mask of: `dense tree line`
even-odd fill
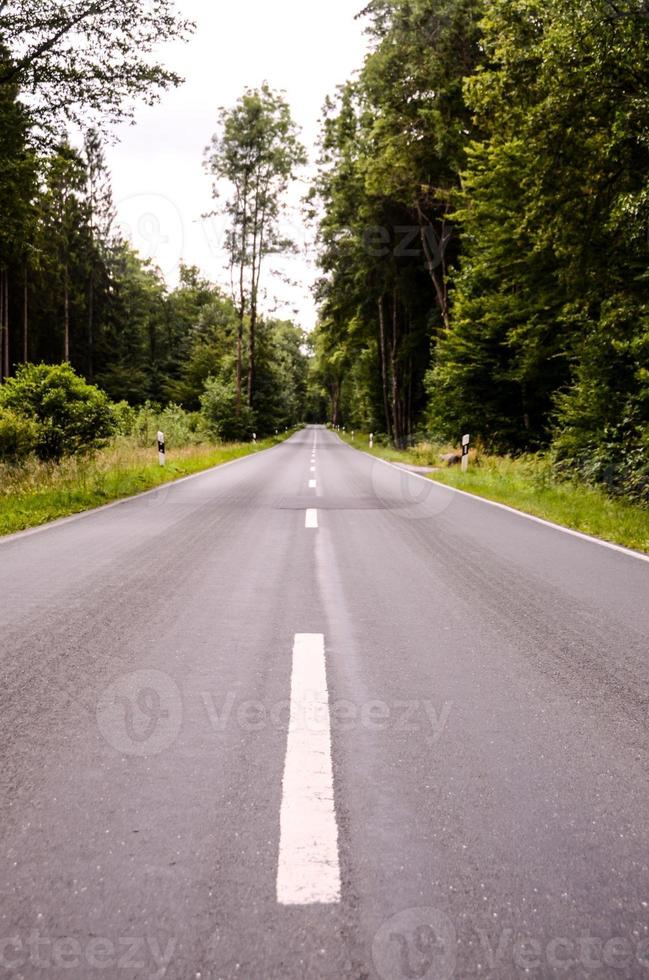
[[[177,15],[170,0],[158,0],[152,5],[126,0],[78,0],[62,5],[51,0],[0,3],[0,381],[11,379],[24,363],[69,363],[78,374],[105,391],[114,402],[177,404],[198,411],[208,380],[221,399],[210,403],[215,431],[234,437],[273,431],[302,419],[306,386],[305,336],[296,325],[263,317],[258,302],[260,267],[266,253],[280,247],[275,228],[280,209],[280,197],[304,153],[294,137],[288,106],[268,88],[246,94],[242,104],[252,111],[212,147],[211,168],[218,173],[219,151],[255,134],[258,138],[256,159],[231,156],[223,175],[244,179],[248,192],[246,225],[242,238],[237,238],[238,204],[233,204],[233,266],[241,263],[240,288],[232,295],[204,279],[195,268],[182,267],[178,287],[170,291],[156,267],[142,259],[119,234],[103,143],[106,125],[131,114],[136,98],[150,102],[181,79],[151,58],[153,44],[187,34],[192,26]],[[247,376],[245,413],[241,405],[241,375]]]
[[[324,211],[320,226],[322,276],[318,288],[322,318],[314,339],[317,376],[330,395],[332,419],[385,431],[400,445],[419,430],[453,441],[467,430],[497,451],[514,452],[552,448],[559,466],[645,499],[649,496],[649,297],[647,275],[649,255],[649,11],[642,0],[374,0],[364,10],[372,45],[361,71],[326,107],[320,170],[312,196]]]

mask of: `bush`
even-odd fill
[[[167,448],[176,448],[201,442],[205,435],[203,420],[200,413],[188,412],[178,405],[170,404],[163,409],[157,404],[148,401],[137,410],[131,409],[130,428],[123,434],[132,435],[140,446],[147,447],[155,444],[158,430],[164,431]]]
[[[137,411],[126,400],[122,400],[112,405],[115,419],[117,434],[124,436],[131,436],[135,422]]]
[[[0,390],[0,406],[36,424],[34,450],[42,461],[58,461],[65,456],[87,454],[105,445],[116,428],[115,414],[107,396],[96,387],[88,384],[76,374],[70,364],[54,365],[27,365],[20,367],[15,377],[8,380]]]
[[[248,405],[241,404],[238,414],[236,408],[236,393],[234,384],[224,382],[217,378],[211,377],[206,383],[201,399],[201,410],[206,428],[214,437],[227,441],[243,441],[250,440],[254,430],[254,414]]]
[[[206,435],[202,417],[199,412],[188,412],[179,406],[173,403],[166,406],[160,414],[158,421],[158,428],[164,432],[167,445],[172,448],[189,445],[200,441]]]
[[[38,428],[35,422],[20,415],[9,409],[0,407],[0,462],[11,463],[18,463],[25,459],[34,449],[38,434]]]

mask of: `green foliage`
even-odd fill
[[[337,424],[343,419],[385,429],[397,445],[409,440],[426,403],[423,381],[432,339],[449,318],[448,269],[455,259],[458,245],[451,214],[452,197],[460,184],[460,172],[473,123],[462,92],[462,80],[479,62],[478,0],[374,0],[366,8],[373,47],[356,81],[347,83],[326,106],[319,174],[312,193],[314,213],[323,212],[320,223],[322,277],[318,285],[321,319],[316,347],[322,387],[330,395],[330,419]]]
[[[237,395],[234,383],[223,381],[218,378],[211,378],[207,381],[201,400],[201,410],[205,426],[210,434],[215,438],[225,441],[245,441],[250,439],[254,431],[254,414],[248,405],[237,406]]]
[[[244,456],[261,449],[270,448],[282,439],[284,435],[255,444],[230,444],[218,447],[201,445],[178,449],[168,456],[167,465],[161,468],[154,450],[134,447],[131,439],[121,439],[89,460],[66,459],[57,466],[41,463],[33,457],[19,467],[0,464],[0,535],[12,533],[135,494]]]
[[[31,112],[47,132],[55,131],[64,120],[87,126],[88,114],[115,120],[132,114],[133,99],[140,97],[151,104],[160,91],[180,83],[180,77],[151,58],[151,51],[162,42],[187,37],[193,25],[177,16],[170,0],[159,0],[154,4],[135,4],[129,0],[113,0],[109,3],[90,3],[85,0],[69,0],[65,5],[55,0],[6,0],[0,6],[0,37],[7,46],[5,63],[0,70],[0,88],[11,85],[37,94],[38,98],[32,101]]]
[[[466,430],[496,452],[520,454],[552,447],[558,470],[641,500],[648,499],[647,290],[649,283],[649,24],[645,0],[479,0],[370,0],[364,12],[370,23],[371,50],[360,73],[326,106],[321,167],[312,198],[325,209],[320,225],[322,279],[318,286],[321,320],[316,336],[311,389],[329,393],[332,420],[386,431],[395,445],[407,445],[417,427],[454,442]],[[395,248],[395,229],[408,225],[420,231],[420,247],[407,256]]]
[[[137,414],[137,410],[126,401],[124,400],[112,404],[115,421],[115,430],[118,435],[126,436],[131,434],[134,427]]]
[[[124,434],[132,436],[138,446],[144,447],[156,445],[158,431],[164,432],[167,449],[187,446],[204,441],[205,433],[199,413],[188,412],[178,405],[171,403],[163,407],[157,404],[147,402],[137,410],[131,409],[127,429]]]
[[[53,366],[28,364],[21,367],[14,378],[9,379],[0,389],[0,408],[8,409],[35,423],[37,431],[34,449],[40,460],[60,461],[64,456],[88,454],[104,445],[115,430],[115,417],[108,398],[99,389],[84,382],[68,364]]]
[[[549,2],[490,0],[482,26],[487,64],[464,85],[483,137],[470,148],[459,215],[465,250],[461,270],[455,277],[452,330],[438,344],[429,381],[431,424],[448,432],[465,426],[499,450],[536,448],[556,439],[559,458],[574,472],[616,488],[631,488],[634,471],[642,484],[640,459],[646,412],[641,366],[646,355],[647,217],[649,105],[645,95],[649,72],[649,23],[642,3],[625,3],[622,17],[604,0],[553,0]]]
[[[633,306],[620,297],[611,297],[603,306],[600,321],[592,326],[576,371],[575,381],[571,388],[558,396],[557,426],[554,443],[558,472],[577,476],[589,483],[602,485],[616,496],[622,494],[649,504],[649,359],[649,305]]]
[[[38,427],[32,419],[27,418],[8,408],[0,406],[0,463],[19,463],[28,457],[35,447],[38,436]]]
[[[270,255],[289,251],[294,244],[281,235],[280,223],[286,204],[286,193],[298,167],[306,163],[305,151],[299,140],[288,104],[282,94],[274,91],[265,83],[258,89],[247,89],[232,109],[220,108],[219,127],[206,152],[206,166],[214,181],[214,198],[220,199],[223,180],[229,185],[230,195],[221,209],[228,221],[226,244],[233,283],[237,283],[234,300],[237,311],[237,335],[235,380],[238,412],[243,400],[243,357],[244,335],[247,331],[247,380],[245,400],[250,408],[256,408],[256,371],[258,311],[261,276],[265,260]]]

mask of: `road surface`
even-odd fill
[[[59,978],[372,978],[649,977],[649,784],[647,780],[649,676],[649,562],[415,478],[346,446],[332,433],[314,426],[276,448],[115,506],[1,543],[0,976]]]

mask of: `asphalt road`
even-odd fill
[[[1,543],[0,772],[0,976],[59,978],[378,978],[388,980],[535,977],[649,977],[649,784],[647,780],[649,677],[649,562],[420,480],[346,447],[333,433],[311,427],[278,447],[130,501]]]

